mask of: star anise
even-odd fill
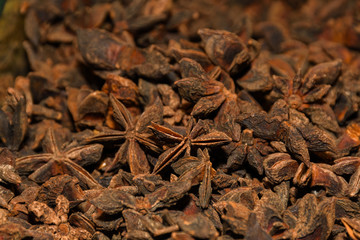
[[[341,220],[346,229],[347,232],[349,236],[353,239],[359,239],[360,237],[360,222],[359,220],[355,218],[352,219],[344,217],[340,219]]]
[[[0,138],[3,143],[11,150],[18,150],[26,134],[27,129],[28,125],[28,121],[26,111],[26,100],[24,96],[18,91],[14,89],[9,88],[8,91],[9,96],[6,99],[5,103],[0,111]]]
[[[337,79],[341,71],[342,61],[340,60],[330,61],[332,62],[321,63],[309,69],[303,78],[300,73],[295,74],[292,69],[288,68],[287,76],[273,76],[274,82],[274,87],[270,95],[273,98],[277,99],[281,98],[285,100],[290,107],[303,112],[311,118],[312,122],[324,128],[334,132],[338,132],[339,128],[335,115],[333,111],[324,99],[331,88],[331,86]]]
[[[192,186],[197,185],[201,182],[199,189],[199,195],[200,203],[201,207],[205,208],[208,206],[211,195],[212,190],[211,185],[211,180],[216,174],[216,170],[212,166],[209,153],[207,149],[201,150],[200,147],[197,151],[197,157],[186,157],[172,164],[172,168],[177,172],[181,174],[177,180],[180,181],[191,180]]]
[[[267,113],[263,111],[250,114],[242,114],[239,118],[239,122],[246,127],[253,130],[254,136],[273,141],[282,141],[285,145],[288,151],[292,153],[296,159],[300,160],[305,163],[309,168],[310,164],[310,156],[309,151],[317,153],[321,157],[327,159],[334,157],[335,149],[335,142],[332,136],[326,131],[312,124],[306,116],[302,113],[293,108],[289,108],[287,104],[284,100],[280,99],[273,105],[271,110]]]
[[[224,133],[216,130],[210,127],[206,120],[200,120],[197,122],[192,117],[186,127],[185,131],[180,131],[185,129],[178,128],[176,130],[169,127],[160,125],[152,122],[150,128],[158,139],[171,147],[161,154],[154,168],[153,173],[158,173],[168,165],[175,161],[185,153],[186,156],[190,156],[192,148],[197,147],[213,147],[220,146],[227,143],[231,141],[231,138]]]
[[[198,117],[202,117],[207,116],[221,107],[225,100],[232,101],[236,99],[236,94],[226,89],[223,83],[215,80],[217,78],[225,74],[220,68],[213,68],[211,72],[207,73],[200,64],[193,60],[187,58],[183,58],[180,62],[181,72],[183,78],[175,82],[175,85],[178,89],[180,95],[188,101],[195,103],[191,115]]]
[[[360,189],[360,180],[359,182],[360,176],[360,158],[358,157],[344,157],[334,160],[335,164],[332,167],[333,172],[338,175],[351,175],[350,179],[349,180],[349,191],[348,193],[350,197],[353,197],[357,195]]]
[[[233,80],[225,71],[218,67],[214,67],[210,72],[205,72],[201,65],[195,61],[184,57],[180,62],[181,72],[184,78],[175,82],[175,85],[178,89],[180,95],[188,101],[195,103],[195,104],[191,113],[194,117],[206,117],[217,111],[217,115],[214,119],[218,129],[224,132],[233,139],[237,141],[239,137],[240,127],[235,121],[237,116],[242,112],[257,111],[259,107],[256,102],[249,98],[246,93],[240,91],[239,96],[235,93],[235,88]]]
[[[170,72],[170,67],[166,59],[161,53],[154,49],[141,49],[134,46],[128,41],[124,41],[108,31],[95,29],[78,29],[77,31],[79,50],[86,62],[100,69],[115,70],[120,70],[125,72],[129,75],[135,75],[153,79],[157,79],[165,76]]]
[[[119,143],[123,142],[123,143],[117,152],[111,164],[107,167],[107,171],[113,170],[119,163],[123,164],[127,162],[129,165],[131,173],[135,175],[147,173],[150,173],[150,166],[145,153],[141,146],[141,145],[150,149],[156,152],[160,152],[162,150],[150,139],[151,135],[145,131],[150,122],[162,123],[162,104],[159,98],[157,99],[154,104],[145,109],[144,113],[139,118],[136,123],[134,121],[130,113],[124,105],[111,94],[110,97],[110,101],[113,108],[113,119],[125,130],[115,130],[109,129],[87,140],[88,143],[98,142],[102,143],[111,142]]]
[[[17,173],[14,168],[15,164],[15,158],[13,154],[9,149],[5,148],[0,148],[0,182],[10,183],[14,184],[18,184],[21,183],[21,178]]]
[[[82,166],[95,163],[100,159],[103,147],[101,144],[94,144],[86,146],[80,146],[62,150],[58,146],[58,141],[55,136],[54,131],[51,127],[43,140],[43,147],[44,153],[22,157],[16,159],[16,169],[22,174],[26,174],[30,172],[34,172],[28,177],[32,180],[39,183],[42,183],[54,176],[62,174],[67,174],[78,178],[82,187],[93,188],[101,188],[101,186]]]
[[[215,30],[204,28],[203,29],[199,29],[198,33],[201,37],[204,49],[211,61],[224,69],[233,76],[239,74],[248,68],[256,53],[249,51],[248,47],[243,43],[240,37],[233,33],[227,31],[221,30]],[[253,40],[249,40],[250,45],[253,45],[255,41]]]
[[[222,147],[225,153],[228,155],[226,167],[229,170],[237,170],[241,166],[242,166],[245,161],[252,167],[261,175],[263,174],[264,170],[263,162],[265,157],[274,150],[268,145],[267,141],[260,138],[253,138],[253,130],[245,129],[241,134],[241,138],[237,141],[233,141],[229,144]]]

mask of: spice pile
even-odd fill
[[[222,239],[360,239],[360,114],[360,11],[360,1],[347,0],[269,1],[203,0],[131,0],[114,1],[100,0],[29,0],[22,3],[26,40],[23,44],[31,70],[27,75],[15,77],[14,85],[0,96],[3,101],[0,113],[0,135],[2,147],[0,152],[0,239]]]

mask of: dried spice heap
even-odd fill
[[[223,239],[360,239],[360,51],[360,2],[350,0],[264,1],[154,0],[31,0],[22,2],[26,39],[23,44],[31,70],[24,76],[16,76],[11,87],[0,93],[1,108],[0,113],[0,239]],[[9,75],[0,75],[3,86],[9,85]]]

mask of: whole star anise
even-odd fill
[[[43,183],[51,177],[61,174],[67,174],[75,177],[79,179],[81,186],[89,188],[101,188],[101,186],[91,175],[91,174],[79,165],[86,165],[95,163],[100,159],[103,147],[101,144],[95,144],[84,146],[73,147],[68,149],[63,150],[59,149],[57,140],[54,133],[54,131],[51,127],[43,140],[43,147],[44,153],[22,157],[16,159],[16,169],[22,174],[30,172],[34,172],[28,177],[32,180],[39,183]]]
[[[226,89],[223,83],[214,79],[218,78],[222,73],[221,68],[214,68],[211,72],[207,73],[200,64],[193,60],[187,58],[183,58],[180,62],[181,72],[183,78],[175,82],[175,86],[176,86],[178,90],[180,95],[188,101],[195,103],[191,115],[197,117],[204,117],[219,109],[224,102],[225,101],[234,101],[236,98],[236,94]]]
[[[216,130],[208,126],[207,121],[201,120],[197,121],[193,118],[191,118],[184,132],[180,128],[176,130],[166,126],[162,126],[158,124],[154,123],[151,124],[150,128],[158,139],[163,142],[167,145],[171,147],[161,154],[154,168],[153,173],[158,173],[168,165],[176,160],[185,153],[188,156],[190,156],[192,148],[197,147],[213,147],[220,146],[227,143],[231,141],[231,138],[224,133]]]
[[[160,152],[161,150],[151,138],[151,134],[145,131],[150,122],[162,123],[162,104],[159,98],[154,103],[154,104],[145,109],[143,113],[135,123],[130,113],[124,105],[111,94],[110,97],[110,101],[113,108],[113,119],[125,130],[117,130],[107,129],[103,132],[93,137],[86,140],[87,143],[99,142],[100,143],[105,143],[109,142],[114,143],[122,143],[113,160],[106,170],[109,171],[115,169],[119,163],[123,164],[127,162],[129,165],[131,173],[135,175],[147,173],[150,173],[150,166],[145,153],[141,146],[141,145],[150,149],[156,152]]]
[[[273,76],[274,82],[274,88],[270,94],[271,98],[279,99],[280,98],[285,100],[289,107],[296,109],[305,113],[311,118],[312,122],[324,128],[334,132],[338,132],[339,128],[335,115],[333,111],[324,99],[331,88],[331,86],[336,80],[340,74],[342,63],[341,59],[333,61],[319,64],[309,69],[303,78],[300,73],[295,74],[292,69],[288,69],[287,76]]]

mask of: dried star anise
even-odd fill
[[[317,65],[313,67],[302,77],[300,73],[295,74],[291,72],[284,76],[273,75],[274,83],[274,87],[270,95],[271,98],[278,99],[280,98],[285,100],[289,107],[296,109],[305,113],[311,118],[312,122],[324,128],[334,132],[338,131],[339,127],[332,110],[324,100],[324,98],[328,93],[332,85],[337,79],[341,72],[342,60],[335,60],[335,61],[323,63]]]
[[[15,156],[11,153],[9,149],[5,148],[0,148],[0,181],[10,183],[17,184],[21,183],[21,179],[19,175],[15,172]]]
[[[113,108],[113,119],[125,130],[116,130],[108,129],[97,135],[86,140],[89,143],[97,142],[104,143],[110,142],[115,143],[122,143],[122,144],[111,163],[107,168],[107,172],[116,168],[120,164],[128,163],[132,174],[136,175],[140,174],[149,173],[151,169],[145,153],[141,146],[142,145],[156,152],[162,151],[161,150],[150,137],[151,137],[150,133],[146,132],[148,126],[151,122],[162,123],[162,104],[159,98],[153,105],[152,105],[145,109],[144,113],[139,118],[135,124],[134,120],[130,113],[123,104],[119,101],[111,94],[110,97],[110,101]]]
[[[237,141],[233,139],[233,141],[227,145],[221,147],[228,156],[227,161],[225,168],[231,171],[238,170],[240,166],[242,166],[245,161],[252,167],[260,174],[263,174],[264,168],[263,163],[264,157],[270,153],[274,150],[268,145],[267,141],[260,138],[253,138],[253,132],[248,129],[244,129]]]
[[[95,163],[100,159],[103,147],[99,144],[94,144],[86,146],[80,146],[62,150],[59,147],[54,131],[51,127],[43,140],[43,148],[45,153],[27,156],[16,159],[16,168],[21,174],[25,174],[32,172],[29,178],[34,181],[39,183],[43,183],[51,177],[61,174],[68,174],[77,177],[84,188],[101,188],[101,186],[82,166]]]
[[[183,78],[175,82],[175,85],[179,92],[180,96],[191,102],[195,103],[191,113],[195,117],[209,117],[213,113],[217,111],[214,121],[218,129],[224,132],[235,141],[239,141],[240,127],[238,123],[236,123],[236,119],[240,112],[246,112],[257,111],[259,106],[250,99],[246,99],[244,100],[235,93],[235,87],[233,82],[229,75],[219,68],[213,68],[211,72],[208,73],[204,71],[200,64],[193,60],[185,58],[182,58],[180,62],[181,71]],[[248,97],[243,92],[239,94]],[[220,81],[216,80],[218,77]],[[228,82],[231,84],[226,84]]]
[[[172,164],[171,165],[175,172],[180,173],[180,176],[178,177],[178,181],[191,180],[192,186],[200,184],[199,190],[200,206],[204,208],[208,206],[211,195],[212,190],[211,185],[211,179],[216,175],[216,170],[212,168],[212,164],[210,161],[210,156],[208,151],[206,148],[203,152],[201,149],[198,149],[197,154],[197,158],[191,157],[185,157]]]
[[[0,137],[2,142],[12,150],[18,150],[25,136],[27,130],[28,124],[27,116],[26,111],[26,100],[24,95],[14,89],[9,89],[8,92],[9,96],[7,98],[7,102],[0,111]]]
[[[206,73],[199,63],[191,59],[183,58],[180,62],[182,76],[183,78],[175,82],[175,85],[178,89],[180,95],[187,100],[195,103],[191,115],[198,117],[203,117],[208,115],[220,108],[224,101],[236,101],[236,94],[231,92],[227,90],[222,82],[214,80],[222,74],[221,68],[214,68],[210,73]]]
[[[202,120],[196,121],[195,119],[191,118],[186,129],[174,129],[154,123],[151,124],[150,128],[154,133],[157,138],[161,141],[170,146],[170,148],[160,155],[159,158],[154,167],[153,173],[158,173],[168,165],[175,161],[183,154],[186,156],[190,156],[192,148],[197,147],[213,147],[220,146],[227,143],[232,140],[224,133],[209,127],[206,121]]]
[[[263,111],[250,114],[242,114],[239,119],[240,123],[248,128],[253,130],[255,136],[274,141],[280,141],[284,142],[287,149],[290,152],[298,159],[304,162],[308,166],[310,166],[310,156],[309,151],[316,152],[324,158],[333,158],[336,151],[336,146],[334,138],[327,132],[313,125],[305,115],[295,109],[287,107],[287,103],[283,100],[278,100],[272,107],[269,113]]]
[[[269,1],[197,0],[13,0],[0,2],[0,166],[0,239],[81,239],[85,240],[152,239],[192,240],[196,239],[229,240],[235,239],[260,240],[360,239],[360,136],[360,1],[348,0]],[[21,56],[27,58],[28,66],[20,66],[17,59]],[[13,19],[12,13],[17,16],[21,13],[25,18]]]

